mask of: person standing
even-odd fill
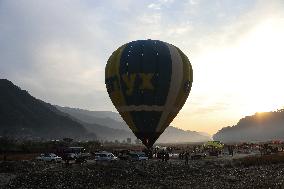
[[[165,162],[165,151],[163,150],[161,154],[162,163],[164,160]]]
[[[189,153],[187,152],[186,151],[184,155],[185,161],[185,165],[188,165],[189,159]]]
[[[165,154],[165,161],[167,162],[169,159],[169,153],[167,151]]]
[[[229,146],[228,147],[229,155],[233,156],[234,152],[234,149],[232,145],[231,145]]]

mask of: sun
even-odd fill
[[[245,115],[251,115],[257,112],[259,113],[261,112],[265,112],[276,111],[277,109],[281,109],[283,106],[283,100],[280,95],[276,93],[277,89],[273,90],[263,90],[263,88],[261,89],[257,88],[259,89],[252,90],[249,94],[248,92],[247,96],[243,99],[242,108]]]
[[[236,94],[239,98],[238,102],[240,105],[239,110],[245,115],[250,115],[259,112],[265,112],[274,111],[282,108],[284,104],[284,100],[283,96],[284,92],[284,88],[282,87],[283,79],[282,75],[284,69],[282,53],[280,51],[283,47],[284,38],[282,34],[284,30],[284,25],[278,23],[277,19],[267,19],[259,25],[246,36],[244,36],[239,46],[236,50],[239,56],[233,60],[236,65],[241,65],[235,71],[239,74],[235,83],[241,83],[237,87]]]

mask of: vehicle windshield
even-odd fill
[[[98,156],[102,157],[106,157],[106,154],[101,154]]]
[[[131,154],[130,155],[130,156],[135,157],[145,157],[147,156],[143,153],[133,153]]]
[[[139,153],[138,156],[141,157],[145,157],[147,156],[143,153]]]

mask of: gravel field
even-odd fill
[[[171,160],[166,163],[155,160],[151,160],[144,163],[138,162],[128,162],[124,161],[97,163],[89,162],[82,165],[78,164],[74,164],[68,167],[60,163],[55,164],[29,161],[5,162],[0,162],[0,188],[30,188],[74,188],[78,189],[81,188],[284,188],[284,164],[278,164],[244,167],[239,165],[235,165],[231,160],[217,159],[210,159],[208,160],[198,160],[190,161],[188,165],[184,165],[184,162],[180,160]]]

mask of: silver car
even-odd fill
[[[36,157],[36,160],[48,162],[61,162],[62,160],[62,158],[53,153],[47,153],[43,154],[40,154],[40,156]]]
[[[119,159],[115,156],[114,155],[114,154],[107,152],[98,152],[100,153],[95,153],[95,161],[115,161]]]

